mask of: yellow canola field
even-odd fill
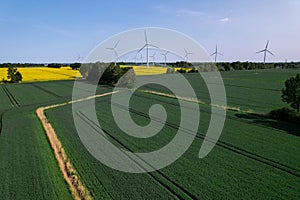
[[[18,70],[22,75],[23,78],[22,82],[28,82],[45,81],[66,80],[73,80],[77,77],[81,77],[80,72],[79,74],[78,70],[73,70],[69,67],[54,68],[42,67],[35,67],[33,68],[18,68]],[[147,68],[147,66],[120,66],[123,67],[132,67],[137,75],[150,75],[165,74],[166,72],[166,68],[162,67],[150,66]],[[0,81],[3,79],[7,80],[7,68],[0,68]]]
[[[79,74],[78,70],[73,70],[69,67],[54,68],[40,67],[36,67],[32,68],[18,68],[18,70],[22,75],[23,78],[22,82],[27,82],[44,81],[65,80],[74,80]],[[7,68],[0,68],[0,82],[3,78],[7,81]]]
[[[148,66],[150,67],[144,66],[120,66],[123,67],[132,67],[134,70],[136,75],[150,75],[165,74],[167,69],[168,68],[153,66]]]

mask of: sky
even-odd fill
[[[264,48],[269,39],[269,49],[275,56],[268,55],[267,62],[300,61],[300,0],[294,0],[208,0],[174,0],[170,1],[162,0],[122,0],[88,0],[84,1],[68,0],[51,0],[40,1],[28,0],[24,1],[8,0],[0,0],[0,63],[10,62],[31,63],[68,62],[75,62],[78,58],[87,56],[92,49],[100,43],[115,34],[135,28],[150,27],[158,27],[172,29],[184,33],[195,40],[210,54],[214,52],[216,44],[223,55],[218,57],[219,61],[247,61],[262,62],[263,55],[254,53]]]

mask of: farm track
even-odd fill
[[[86,200],[92,199],[89,192],[82,183],[80,179],[78,178],[76,170],[73,167],[68,158],[66,153],[52,126],[48,121],[44,113],[45,110],[58,107],[63,106],[70,104],[88,100],[90,99],[108,95],[110,95],[117,92],[117,91],[113,92],[110,92],[102,94],[92,96],[80,99],[69,101],[62,103],[58,103],[53,105],[37,108],[36,113],[43,126],[51,146],[54,152],[57,161],[65,180],[68,184],[72,193],[73,194],[75,199],[88,199]]]
[[[13,107],[18,107],[21,105],[19,103],[7,88],[8,87],[4,86],[2,87],[5,93],[9,99]]]
[[[248,120],[244,119],[243,119],[236,117],[228,116],[227,114],[226,118],[229,119],[237,121],[241,121],[248,124],[252,124],[254,123]],[[241,110],[241,111],[237,111],[246,114],[248,113],[250,114],[254,114],[264,119],[268,119],[265,115],[265,114],[260,113],[256,113],[252,111],[247,111]],[[155,99],[156,101],[169,104],[169,105],[178,106],[178,104],[174,103],[173,103],[159,99]],[[275,129],[274,128],[260,124],[257,124],[255,125],[261,127],[266,128],[271,130]],[[136,94],[133,95],[143,98],[145,98],[144,96]],[[199,104],[205,105],[209,105],[209,103],[203,102]],[[201,112],[204,112],[209,114],[211,113],[204,110],[201,110]],[[148,94],[156,95],[158,94],[150,93]],[[174,99],[171,97],[165,96],[165,97]],[[185,106],[184,108],[190,109],[190,108]],[[231,107],[230,106],[228,110],[230,110]],[[282,131],[278,129],[277,129],[275,130]],[[236,112],[237,112],[236,110],[232,110]],[[159,95],[157,96],[161,96],[163,95]],[[284,132],[283,130],[282,132]]]
[[[269,91],[275,91],[277,92],[280,91],[278,92],[282,91],[278,89],[264,88],[258,88],[260,87],[255,88],[246,86],[242,86],[230,84],[224,84],[224,86],[236,87],[241,88],[253,89],[257,89]]]
[[[281,163],[265,157],[256,154],[241,148],[235,146],[229,143],[221,141],[215,141],[214,139],[210,138],[206,138],[206,140],[211,142],[216,143],[216,145],[236,153],[249,158],[256,161],[273,167],[284,172],[288,173],[297,177],[300,177],[300,170]],[[140,116],[150,120],[150,119],[149,115],[131,108],[128,109],[122,105],[116,104],[117,103],[112,103],[113,105],[118,107],[121,109],[126,110]],[[166,122],[165,125],[174,129],[178,130],[179,126],[170,122]],[[187,134],[194,134],[192,131],[186,128],[181,128],[181,130]],[[201,135],[197,134],[196,137],[200,139],[204,140],[205,136],[205,135],[201,134]],[[159,120],[154,118],[153,120],[154,120],[160,123],[164,123]],[[111,102],[110,101],[106,101],[106,103],[111,104]],[[175,105],[173,104],[168,102],[164,102],[170,104]],[[233,118],[231,119],[238,120],[234,118]]]
[[[188,199],[186,198],[192,199],[196,199],[198,198],[172,180],[167,176],[160,171],[156,171],[156,172],[160,177],[157,176],[153,173],[147,173],[148,176],[154,180],[161,186],[167,190],[173,195],[179,199]],[[91,120],[84,114],[80,112],[75,113],[86,123],[92,128],[96,131],[99,130],[100,127]],[[131,152],[133,152],[132,150],[111,134],[107,131],[105,129],[101,128],[105,134],[106,134],[112,139],[125,149]],[[138,158],[143,161],[145,163],[150,167],[154,169],[156,169],[152,166],[146,161],[140,157]],[[142,166],[138,164],[135,160],[125,154],[129,159],[138,165],[142,168],[144,168]],[[174,188],[174,186],[177,190],[181,191],[181,194],[178,194]],[[164,181],[160,180],[164,178]],[[164,183],[166,182],[170,183],[168,184]]]
[[[78,178],[76,174],[76,172],[73,168],[71,163],[69,162],[66,154],[63,147],[54,130],[50,123],[48,122],[46,117],[44,113],[44,110],[48,108],[46,107],[41,107],[36,110],[36,113],[41,122],[43,126],[50,143],[51,146],[54,152],[55,156],[64,178],[70,187],[70,189],[72,192],[74,198],[79,200],[80,199],[87,199],[87,200],[91,199],[89,192],[87,191]]]
[[[227,101],[228,104],[228,99],[232,99],[237,100],[235,99],[242,100],[241,102],[248,102],[249,98],[245,98],[233,96],[230,96],[226,95]],[[265,108],[265,105],[261,106],[259,106],[257,105],[262,103],[261,102],[257,100],[251,100],[251,102],[253,105],[251,105],[251,107],[260,108]],[[144,87],[149,89],[155,91],[155,88],[154,88],[150,86],[144,86]],[[239,103],[239,106],[249,106],[249,104],[243,104]],[[269,105],[276,106],[278,105],[271,103],[266,104]],[[245,87],[247,88],[254,89],[250,87],[249,87]],[[208,98],[204,98],[209,100],[211,99]],[[255,104],[252,103],[257,103]]]

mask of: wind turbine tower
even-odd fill
[[[214,53],[209,56],[211,56],[215,55],[215,64],[217,61],[217,56],[219,55],[223,56],[223,54],[219,52],[218,53],[218,48],[216,43],[215,53],[214,51]]]
[[[160,54],[164,56],[165,63],[164,63],[166,67],[167,54],[170,52],[168,51],[164,52],[166,53],[162,53]]]
[[[155,64],[156,56],[155,58],[156,52],[154,52],[150,57],[152,58],[153,64],[154,66]]]
[[[275,55],[270,51],[268,49],[269,40],[268,40],[266,45],[265,48],[266,49],[264,49],[255,53],[259,54],[257,53],[262,53],[263,52],[264,53],[264,57],[263,62],[265,64],[267,53],[271,54],[273,56]]]

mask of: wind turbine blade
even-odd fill
[[[274,55],[271,51],[267,50],[266,51],[272,55],[273,57]]]
[[[148,46],[155,47],[155,48],[159,48],[160,47],[150,44],[148,44]]]
[[[121,40],[118,40],[114,47],[115,49],[117,47],[120,41]]]
[[[257,51],[256,54],[264,52],[266,50],[260,50],[262,51]]]
[[[105,48],[109,50],[114,50],[114,48]]]
[[[216,53],[215,51],[214,53],[209,56],[212,56],[216,54]]]
[[[218,55],[225,56],[223,54],[218,52]]]
[[[145,40],[146,44],[148,44],[148,40],[146,30],[144,32]]]
[[[269,48],[268,47],[269,41],[268,39],[265,49]]]
[[[184,48],[185,53],[188,54],[187,50]]]
[[[146,43],[137,53],[141,52],[147,45]]]

